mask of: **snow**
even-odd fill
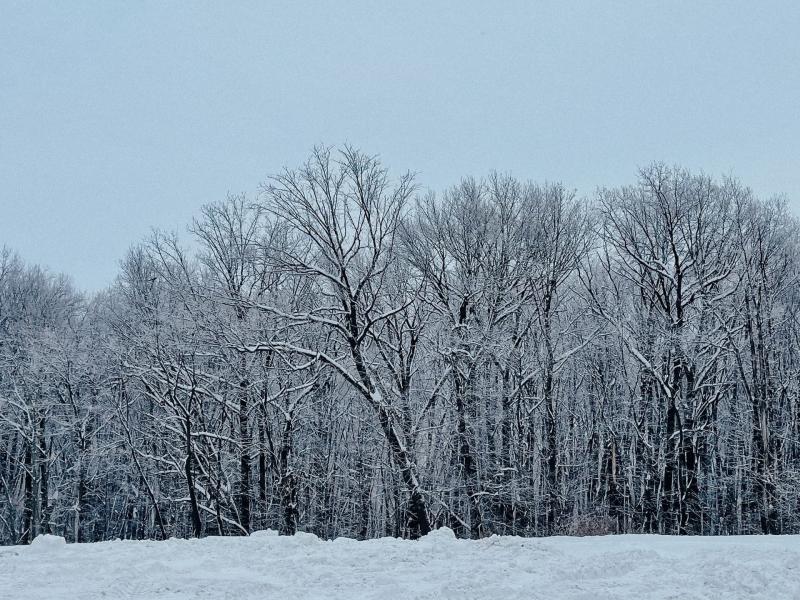
[[[32,542],[30,547],[34,553],[39,554],[39,553],[46,554],[58,551],[60,547],[66,547],[66,541],[63,537],[47,534],[36,536]]]
[[[366,541],[342,539],[324,541],[309,533],[284,538],[271,531],[256,533],[247,538],[214,538],[162,541],[116,541],[88,544],[65,544],[62,538],[42,535],[30,546],[0,547],[0,600],[33,599],[187,599],[244,600],[260,598],[301,599],[509,599],[688,599],[800,598],[800,536],[687,538],[631,535],[575,538],[541,538],[493,537],[477,541],[457,540],[450,530],[440,529],[418,542],[388,538]]]

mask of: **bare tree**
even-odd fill
[[[403,310],[406,303],[383,307],[380,301],[386,275],[396,257],[395,237],[404,206],[413,189],[413,177],[405,174],[395,186],[390,183],[387,172],[376,159],[349,147],[341,151],[338,159],[333,158],[329,149],[317,149],[303,168],[273,177],[264,189],[264,205],[275,217],[283,220],[297,232],[293,244],[274,250],[277,267],[312,278],[317,292],[322,300],[321,305],[287,315],[295,325],[313,323],[325,328],[342,341],[339,356],[274,339],[247,347],[251,351],[278,350],[299,354],[321,361],[345,379],[374,411],[408,491],[408,528],[412,537],[426,534],[430,529],[426,507],[415,462],[392,389],[379,374],[380,363],[371,346],[371,334],[389,318]],[[258,309],[274,314],[282,314],[274,305],[254,304]]]
[[[641,170],[633,185],[599,191],[595,202],[582,202],[562,184],[535,184],[497,173],[417,198],[412,175],[392,179],[377,158],[347,147],[316,150],[305,164],[269,179],[253,202],[241,194],[203,208],[189,227],[189,239],[157,231],[123,258],[116,284],[90,298],[75,291],[67,278],[27,264],[7,249],[0,250],[0,543],[25,543],[48,531],[78,541],[245,534],[269,526],[288,536],[301,529],[327,537],[424,536],[432,527],[451,526],[459,537],[640,532],[695,534],[800,532],[800,263],[798,222],[782,200],[762,201],[737,182],[655,164]]]

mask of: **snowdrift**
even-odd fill
[[[800,599],[800,536],[691,538],[628,535],[604,537],[529,539],[497,536],[478,541],[458,540],[445,528],[415,542],[389,538],[367,541],[344,539],[323,542],[308,532],[291,537],[279,537],[273,532],[257,532],[247,538],[207,538],[199,540],[121,541],[87,544],[65,544],[62,538],[41,535],[30,547],[0,547],[0,600],[145,599],[204,599],[227,600],[274,599],[512,599],[711,599]]]

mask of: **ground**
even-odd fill
[[[41,535],[31,546],[0,547],[0,600],[187,599],[242,600],[259,599],[504,599],[713,599],[800,599],[800,536],[687,538],[654,536],[562,537],[529,539],[497,536],[477,541],[456,540],[446,528],[415,542],[388,538],[368,541],[341,540],[323,541],[308,533],[282,538],[271,532],[257,532],[247,538],[207,538],[199,540],[121,541],[87,544],[65,544],[62,538]]]

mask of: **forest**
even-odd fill
[[[45,532],[73,541],[243,535],[255,530],[308,531],[322,538],[419,537],[442,525],[464,538],[629,533],[700,535],[800,533],[800,228],[784,198],[761,199],[740,182],[657,163],[632,171],[631,183],[580,198],[567,184],[525,181],[500,172],[461,180],[438,194],[425,191],[411,173],[395,175],[377,157],[348,146],[316,148],[301,167],[276,172],[251,195],[233,195],[204,207],[181,234],[156,231],[121,257],[117,279],[107,289],[87,295],[66,277],[27,263],[9,248],[0,250],[0,544],[26,544]]]

